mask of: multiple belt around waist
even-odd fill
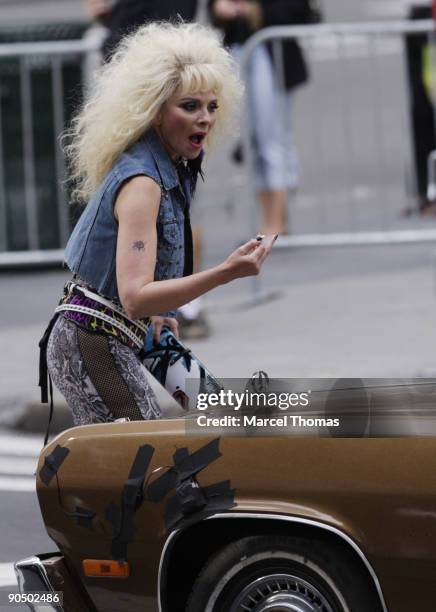
[[[84,328],[94,332],[98,332],[113,336],[132,348],[142,349],[150,323],[150,319],[131,321],[121,307],[96,293],[74,282],[70,282],[65,286],[64,295],[55,311]]]
[[[98,332],[113,336],[125,344],[136,350],[143,350],[145,338],[151,321],[150,319],[131,321],[119,305],[115,304],[96,293],[72,281],[65,286],[63,296],[39,343],[40,350],[39,373],[39,385],[41,389],[41,403],[48,403],[48,394],[50,390],[50,414],[44,442],[46,446],[53,413],[53,393],[52,384],[47,369],[47,348],[49,337],[57,318],[60,314],[84,328],[94,332]]]

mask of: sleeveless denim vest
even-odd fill
[[[185,256],[185,211],[189,220],[189,208],[196,184],[197,175],[201,170],[201,158],[193,163],[187,179],[182,186],[177,171],[156,132],[151,128],[145,136],[122,154],[104,179],[84,210],[72,233],[65,250],[65,262],[69,269],[90,287],[102,295],[115,302],[119,302],[115,265],[118,225],[114,216],[114,206],[117,195],[124,182],[130,178],[139,175],[145,175],[156,181],[161,188],[161,198],[156,225],[157,233],[157,250],[154,280],[162,280],[183,277]],[[176,310],[161,314],[167,316],[175,316]]]

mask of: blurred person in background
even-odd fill
[[[108,30],[108,35],[103,46],[103,56],[107,60],[124,35],[128,34],[147,21],[174,20],[179,16],[185,21],[194,21],[197,10],[197,0],[85,0],[86,9],[90,17],[101,22]]]
[[[273,64],[272,50],[269,45],[258,45],[253,54],[248,73],[247,94],[251,112],[253,129],[253,140],[256,175],[256,190],[262,213],[261,232],[267,234],[272,233],[287,234],[289,230],[288,219],[288,199],[290,192],[295,191],[298,185],[298,163],[295,143],[291,127],[291,115],[295,88],[308,81],[308,72],[301,48],[296,40],[285,40],[282,45],[284,74],[283,79],[284,91]],[[309,0],[207,0],[212,23],[224,32],[224,41],[230,48],[236,59],[240,56],[241,46],[250,36],[261,28],[269,26],[307,23],[319,21],[320,16],[319,9]]]
[[[102,24],[108,31],[102,49],[104,60],[107,61],[123,37],[148,21],[175,21],[180,18],[186,22],[194,21],[198,7],[198,0],[84,0],[88,15],[94,20]],[[179,331],[181,339],[199,339],[208,337],[210,333],[210,327],[202,307],[202,298],[197,298],[179,309]],[[194,272],[201,270],[202,252],[201,234],[199,226],[193,223],[192,228],[194,251]]]
[[[412,132],[414,163],[414,168],[418,213],[436,215],[436,202],[430,202],[427,198],[428,168],[428,156],[436,148],[435,127],[435,118],[432,97],[432,87],[431,80],[435,78],[431,73],[430,47],[427,34],[409,34],[406,38],[406,51],[408,80],[409,84],[410,115]],[[403,0],[407,8],[409,19],[414,20],[430,19],[432,15],[432,0]]]

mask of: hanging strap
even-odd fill
[[[156,342],[150,350],[141,350],[140,355],[141,362],[147,359],[157,359],[158,367],[149,369],[155,377],[164,388],[167,376],[168,368],[176,363],[183,358],[185,362],[186,368],[190,372],[192,359],[192,352],[177,341],[174,336],[170,335],[165,338],[166,344]]]
[[[50,392],[50,408],[49,417],[44,442],[44,446],[47,444],[51,422],[52,420],[54,407],[53,402],[53,388],[51,378],[49,375],[47,367],[47,346],[50,335],[59,314],[55,313],[48,325],[41,339],[38,344],[40,349],[39,368],[39,380],[38,385],[41,389],[41,403],[48,403],[48,392]]]

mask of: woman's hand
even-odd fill
[[[237,18],[239,14],[238,9],[238,5],[239,3],[235,0],[216,0],[213,5],[212,11],[214,16],[217,20],[226,21],[230,21]]]
[[[106,17],[111,13],[111,5],[105,0],[85,0],[85,7],[87,12],[90,17],[94,19],[98,19]]]
[[[177,320],[175,318],[158,316],[152,316],[151,319],[153,327],[153,336],[154,340],[158,343],[160,338],[161,331],[163,327],[168,327],[177,339],[179,337],[178,324]]]
[[[212,11],[215,19],[219,21],[231,21],[237,19],[242,19],[246,21],[251,29],[254,31],[261,27],[263,14],[260,2],[251,0],[216,0],[213,5]]]
[[[258,275],[263,263],[270,252],[278,235],[266,236],[262,241],[255,239],[251,240],[240,247],[229,256],[223,264],[229,276],[229,280]]]

